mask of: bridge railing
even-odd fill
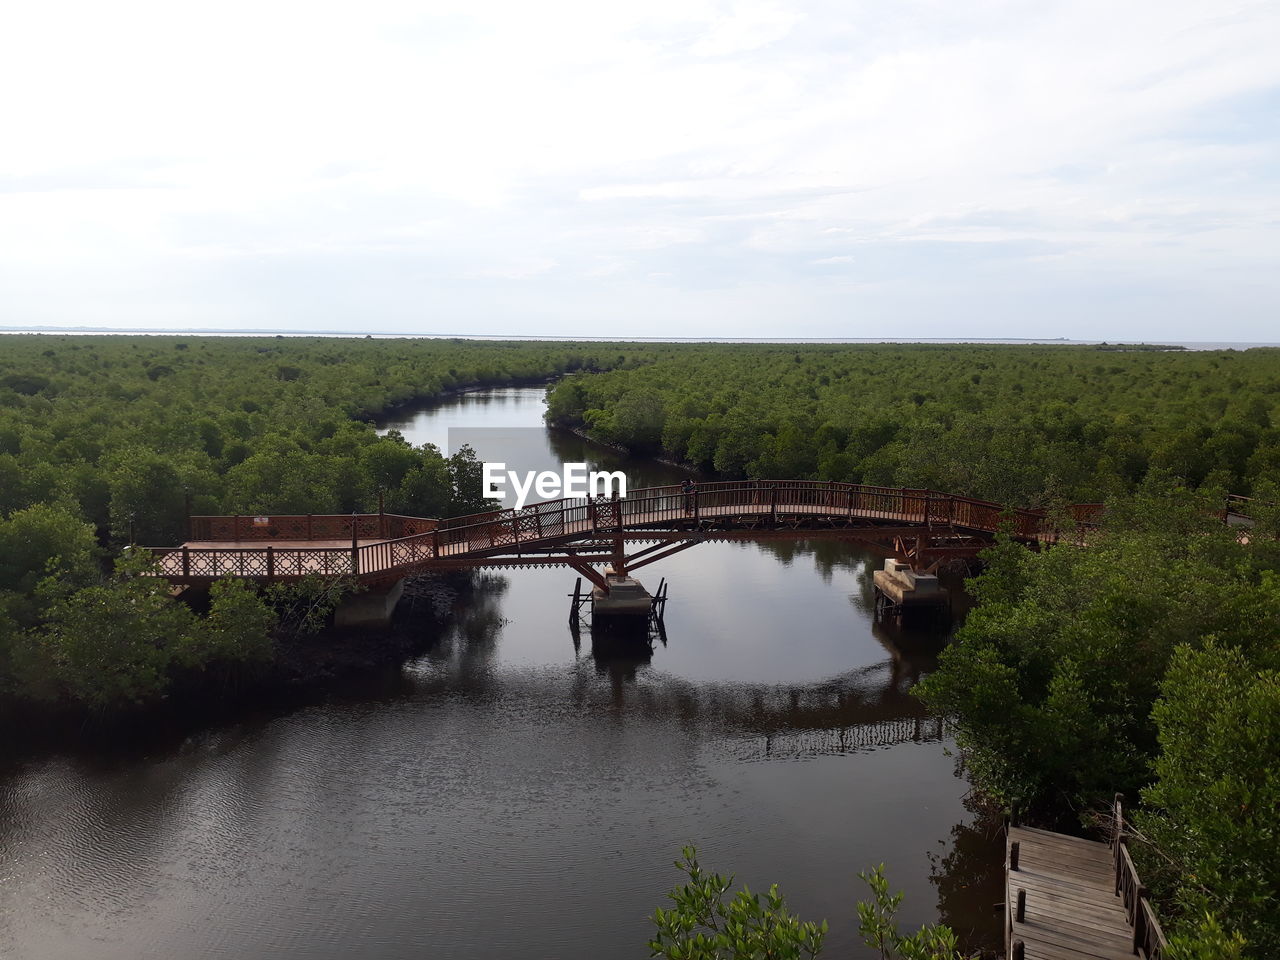
[[[1151,902],[1148,889],[1140,880],[1128,848],[1128,836],[1124,829],[1122,795],[1116,793],[1112,806],[1112,829],[1110,841],[1115,865],[1115,892],[1121,898],[1129,924],[1133,929],[1133,953],[1148,960],[1159,960],[1167,954],[1168,944]]]
[[[300,541],[338,540],[352,538],[354,522],[356,536],[361,539],[405,537],[434,529],[437,520],[382,513],[381,514],[193,516],[189,520],[188,542]]]
[[[783,515],[843,516],[991,533],[1007,520],[1018,538],[1052,542],[1063,538],[1057,522],[1042,511],[1005,509],[1000,504],[928,490],[818,481],[713,481],[699,484],[692,494],[675,485],[636,489],[624,499],[564,499],[438,521],[391,514],[191,517],[191,542],[252,543],[234,547],[151,548],[166,578],[186,582],[232,575],[272,579],[301,577],[313,572],[325,575],[371,574],[427,564],[437,559],[515,547],[524,543],[615,531],[621,527],[726,516],[755,515],[764,523]],[[1076,526],[1069,535],[1077,540],[1097,522],[1102,505],[1078,505],[1067,519]],[[324,547],[272,547],[272,541],[328,541]],[[352,547],[333,545],[351,538]]]
[[[1009,510],[1000,504],[921,489],[906,489],[821,481],[715,481],[699,484],[692,495],[675,485],[636,489],[618,502],[619,514],[607,499],[556,500],[440,521],[437,526],[442,551],[465,544],[471,549],[488,549],[526,540],[553,537],[587,527],[607,530],[630,521],[654,523],[696,516],[709,517],[728,511],[763,514],[809,512],[965,528],[993,533],[1008,518],[1014,535],[1027,539],[1056,540],[1065,538],[1057,520],[1042,510]],[[1101,516],[1103,504],[1081,504],[1069,508],[1066,520],[1075,528],[1065,532],[1067,538],[1078,539],[1082,530],[1094,528]]]
[[[331,547],[284,548],[268,545],[264,547],[240,548],[149,548],[162,575],[173,582],[186,583],[232,577],[272,580],[295,579],[314,574],[325,576],[347,576],[359,572],[351,548]]]

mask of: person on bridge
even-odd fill
[[[685,478],[681,483],[681,490],[684,495],[685,505],[685,514],[691,515],[695,512],[697,484],[692,478]]]

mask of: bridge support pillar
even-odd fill
[[[639,581],[610,568],[606,570],[605,579],[609,586],[607,591],[597,586],[592,590],[592,626],[616,626],[626,622],[647,624],[653,606],[652,597]]]
[[[335,626],[347,628],[372,627],[385,627],[390,624],[394,610],[404,591],[404,580],[402,579],[389,586],[376,587],[348,597],[342,601],[335,611]]]

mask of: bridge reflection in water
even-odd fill
[[[57,863],[18,856],[18,955],[47,960],[76,954],[130,960],[159,942],[184,955],[222,958],[298,952],[324,960],[348,958],[355,944],[377,960],[436,954],[462,957],[643,955],[648,914],[674,881],[669,860],[682,842],[697,841],[709,863],[753,885],[780,882],[802,914],[832,920],[831,950],[857,956],[851,902],[864,892],[855,871],[886,860],[896,887],[908,890],[904,924],[989,917],[999,890],[975,892],[975,874],[984,862],[999,863],[957,801],[965,786],[953,777],[932,721],[909,692],[936,650],[889,626],[857,634],[862,556],[780,543],[788,557],[806,557],[787,568],[754,547],[705,548],[740,583],[757,571],[792,596],[804,580],[808,637],[785,632],[786,609],[770,616],[777,596],[758,592],[732,616],[674,592],[666,646],[626,659],[593,647],[585,630],[577,657],[563,619],[564,572],[481,573],[445,634],[405,667],[326,696],[323,702],[221,727],[107,765],[88,757],[27,764],[0,799],[0,855],[33,849],[32,838],[56,837]],[[772,653],[817,649],[842,650],[793,667]],[[831,584],[811,575],[809,558],[832,571]]]
[[[910,690],[934,665],[943,636],[885,621],[872,624],[872,634],[885,649],[886,659],[813,682],[788,683],[696,681],[664,673],[653,665],[655,652],[668,644],[697,643],[696,638],[635,632],[566,630],[565,642],[574,649],[568,706],[576,713],[634,719],[713,731],[717,755],[734,760],[802,758],[839,755],[898,744],[940,742],[950,737],[946,722],[928,712]],[[483,589],[470,599],[457,635],[446,638],[407,669],[414,694],[429,696],[465,689],[469,695],[486,698],[523,697],[531,692],[492,669],[505,621],[498,611],[508,583],[504,575],[480,574]],[[850,601],[864,607],[869,599],[858,595]]]

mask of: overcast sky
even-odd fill
[[[932,336],[1280,340],[1280,3],[1220,0],[712,2],[681,0],[493,2],[39,2],[9,4],[0,21],[0,325],[272,328],[493,334],[816,337]]]

